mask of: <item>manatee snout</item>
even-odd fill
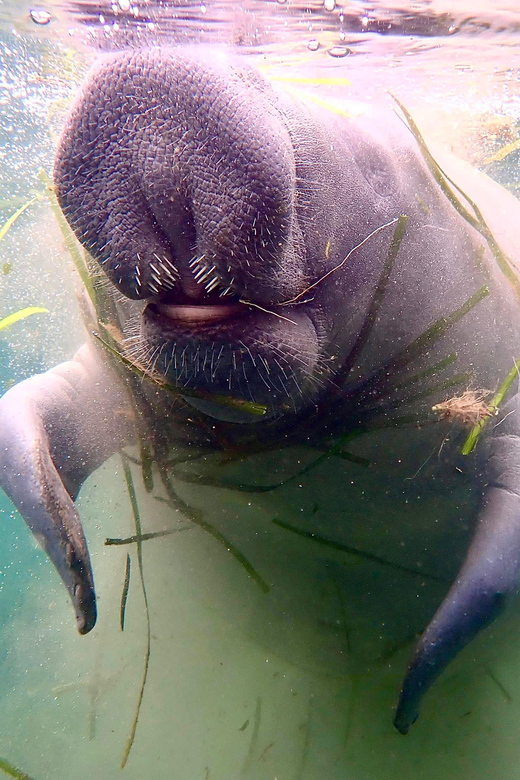
[[[61,140],[55,166],[57,196],[68,221],[113,282],[131,299],[155,298],[179,304],[188,299],[238,297],[272,305],[291,298],[302,289],[303,256],[295,214],[295,162],[289,132],[269,99],[269,85],[251,81],[243,74],[163,49],[125,53],[106,58],[93,70],[73,110]]]
[[[221,61],[207,62],[184,51],[160,50],[121,53],[105,58],[93,69],[72,111],[60,142],[55,165],[55,182],[59,202],[75,233],[124,296],[147,301],[138,339],[133,338],[129,355],[181,387],[193,387],[217,394],[238,395],[270,407],[269,416],[295,410],[312,400],[319,361],[319,329],[302,296],[311,279],[298,214],[297,164],[288,122],[270,85],[247,69]]]

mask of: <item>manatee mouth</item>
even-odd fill
[[[205,414],[230,422],[255,423],[296,411],[310,401],[316,384],[316,363],[319,352],[316,328],[303,306],[287,315],[284,308],[275,306],[268,310],[237,301],[221,302],[205,299],[199,303],[192,301],[174,302],[149,301],[142,313],[139,336],[128,341],[127,356],[136,359],[148,370],[159,374],[179,389],[199,390],[208,394],[208,398],[201,402],[187,395],[186,400]],[[240,399],[265,406],[265,414],[256,417],[210,400],[212,396]]]
[[[244,314],[247,307],[243,304],[239,302],[234,304],[156,304],[156,308],[159,314],[176,322],[183,323],[187,325],[202,324],[209,324]]]
[[[205,414],[230,422],[255,423],[297,411],[314,396],[319,351],[317,331],[305,305],[285,306],[264,291],[245,301],[247,285],[240,270],[230,263],[223,264],[215,259],[211,263],[200,260],[176,264],[177,278],[170,284],[164,266],[155,261],[149,271],[149,277],[153,276],[150,296],[142,314],[140,335],[133,343],[135,347],[134,355],[147,369],[159,374],[179,389],[202,391],[209,397],[201,401],[188,394],[185,399]],[[247,401],[265,407],[265,415],[255,416],[212,400],[213,396]],[[250,260],[252,270],[257,267],[258,259],[253,256]]]

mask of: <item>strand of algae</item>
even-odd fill
[[[395,371],[406,367],[413,360],[422,356],[434,342],[465,316],[482,300],[490,293],[489,289],[485,284],[471,296],[459,307],[450,314],[442,317],[437,320],[405,348],[398,353],[379,369],[367,380],[360,385],[355,392],[357,398],[361,400],[365,397],[370,397],[371,400],[376,401],[388,392],[388,381]],[[384,384],[375,392],[380,383]],[[444,369],[443,360],[439,364]]]
[[[141,466],[143,482],[145,489],[148,493],[152,492],[154,487],[153,472],[153,457],[150,446],[141,438],[140,448],[141,458]]]
[[[118,546],[132,544],[137,542],[141,542],[163,537],[169,535],[185,530],[189,530],[192,526],[183,526],[175,529],[167,529],[160,531],[133,535],[125,538],[106,538],[104,542],[105,546]]]
[[[26,196],[21,195],[17,195],[10,198],[0,198],[0,210],[15,208],[19,208],[21,206],[26,204],[27,200]]]
[[[213,394],[202,391],[190,390],[184,388],[180,389],[164,380],[159,376],[153,375],[121,354],[118,350],[107,342],[98,334],[93,331],[92,335],[104,346],[107,351],[119,360],[134,373],[141,378],[149,380],[164,390],[178,398],[183,396],[196,398],[209,401],[232,408],[247,412],[254,416],[264,416],[267,410],[267,406],[247,401],[243,399]]]
[[[450,328],[470,312],[479,302],[489,295],[490,291],[487,285],[483,285],[476,293],[471,296],[459,307],[450,314],[438,319],[417,338],[403,350],[390,360],[385,369],[390,368],[395,369],[405,365],[413,359],[422,355],[430,345],[443,335]]]
[[[365,559],[378,564],[424,578],[441,582],[445,582],[446,580],[435,575],[429,574],[392,562],[370,553],[343,544],[319,535],[312,532],[306,531],[284,521],[274,518],[272,523],[284,529],[322,545],[328,547]]]
[[[141,539],[136,540],[139,575],[145,608],[146,626],[146,648],[142,680],[135,712],[130,733],[125,746],[120,766],[121,770],[125,767],[134,742],[148,674],[151,651],[151,623],[149,605],[145,582]],[[123,454],[121,458],[125,480],[130,500],[137,538],[142,537],[142,526],[135,488],[130,468]]]
[[[35,201],[39,199],[39,195],[36,195],[23,204],[22,206],[7,219],[0,229],[0,241],[4,238],[8,231],[25,210],[31,206]]]
[[[156,497],[157,500],[168,505],[181,512],[186,516],[196,525],[213,537],[217,541],[221,543],[226,549],[244,569],[247,573],[259,586],[264,593],[270,592],[270,587],[256,570],[245,556],[228,538],[212,525],[206,521],[201,517],[196,516],[192,509],[179,498],[175,493],[169,493],[170,498],[166,499],[159,496]],[[173,490],[171,484],[169,489]]]
[[[443,192],[460,215],[474,228],[481,234],[487,243],[501,271],[512,287],[516,296],[520,301],[520,281],[513,268],[509,259],[500,247],[476,203],[454,182],[447,176],[432,155],[417,125],[405,107],[396,97],[392,95],[394,100],[402,111],[407,124],[415,139],[430,171]],[[456,189],[470,205],[475,215],[471,214],[456,195],[452,187]]]
[[[131,559],[130,554],[127,553],[126,559],[125,576],[124,580],[122,593],[121,597],[120,612],[120,625],[121,631],[124,631],[126,608],[130,582],[131,566]]]
[[[408,221],[408,215],[400,215],[397,221],[390,247],[373,296],[369,305],[367,313],[360,331],[350,352],[336,379],[337,383],[347,378],[357,359],[363,350],[374,327],[380,307],[383,301],[391,274],[405,234]]]
[[[461,450],[461,454],[468,455],[472,452],[485,425],[489,419],[497,414],[500,406],[514,379],[519,373],[518,363],[520,359],[519,357],[494,396],[489,403],[489,415],[485,417],[473,426]]]
[[[507,144],[503,146],[495,153],[484,160],[484,165],[488,166],[494,162],[499,162],[503,160],[512,153],[520,148],[520,139],[516,139],[516,140]]]
[[[16,767],[5,759],[0,757],[0,769],[8,775],[18,780],[33,780],[30,776],[21,770]]]
[[[39,313],[49,313],[49,310],[44,307],[30,306],[6,316],[0,320],[0,331],[32,315]]]
[[[32,306],[24,308],[9,315],[0,320],[0,331],[34,314],[41,313],[49,313],[48,309],[44,307]],[[25,210],[38,200],[40,196],[36,195],[23,204],[18,210],[7,219],[0,229],[0,242],[15,222]]]
[[[443,370],[453,363],[458,359],[458,353],[451,353],[443,359],[420,372],[407,378],[394,386],[394,390],[400,390],[415,384],[424,378],[435,375],[438,372]]]
[[[70,256],[84,286],[94,306],[96,307],[96,296],[90,274],[87,266],[80,252],[75,236],[61,210],[54,190],[54,186],[51,179],[44,169],[40,169],[39,174],[40,181],[44,184],[46,195]]]
[[[218,478],[205,477],[199,474],[176,474],[176,478],[185,483],[214,487],[249,493],[267,493],[285,486],[301,478],[331,457],[335,457],[367,467],[371,462],[366,458],[344,451],[343,448],[347,442],[363,434],[365,430],[356,430],[342,437],[324,452],[297,472],[278,482],[267,485],[256,485],[248,483],[239,483],[224,479]]]

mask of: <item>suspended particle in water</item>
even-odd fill
[[[313,39],[308,41],[307,48],[311,51],[316,51],[319,49],[320,45],[318,40],[317,39]]]
[[[30,17],[34,23],[41,25],[45,25],[49,24],[52,18],[50,12],[45,9],[41,8],[36,8],[34,9],[30,9],[29,13]]]
[[[335,10],[336,4],[336,0],[324,0],[324,3],[323,3],[325,10],[330,12]]]
[[[328,50],[328,54],[332,57],[337,58],[341,58],[346,56],[351,53],[351,50],[345,46],[338,45],[333,47]]]

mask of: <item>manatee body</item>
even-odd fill
[[[442,495],[462,471],[476,531],[459,573],[418,644],[405,677],[394,725],[404,734],[417,717],[422,696],[454,656],[497,615],[518,586],[520,539],[520,418],[514,386],[491,421],[478,391],[496,391],[512,368],[520,349],[519,285],[511,260],[518,251],[513,230],[520,218],[520,206],[500,188],[462,168],[455,174],[488,220],[446,179],[439,185],[439,172],[408,126],[389,104],[371,105],[357,118],[281,91],[244,63],[195,51],[158,49],[109,55],[94,67],[68,117],[55,159],[55,189],[64,214],[79,239],[123,298],[117,303],[126,359],[181,391],[182,401],[150,382],[132,384],[94,342],[85,345],[71,361],[13,387],[0,401],[1,483],[47,551],[71,594],[80,633],[91,631],[96,619],[95,594],[87,547],[74,501],[85,478],[112,454],[144,437],[158,462],[180,442],[242,454],[294,445],[341,453],[348,448],[392,481],[394,464],[406,460],[413,474],[424,468],[424,453],[435,452],[435,473],[428,490]],[[480,419],[486,422],[473,455],[463,458],[464,424]],[[461,406],[468,398],[478,405],[474,418]],[[440,426],[435,406],[450,420]]]

